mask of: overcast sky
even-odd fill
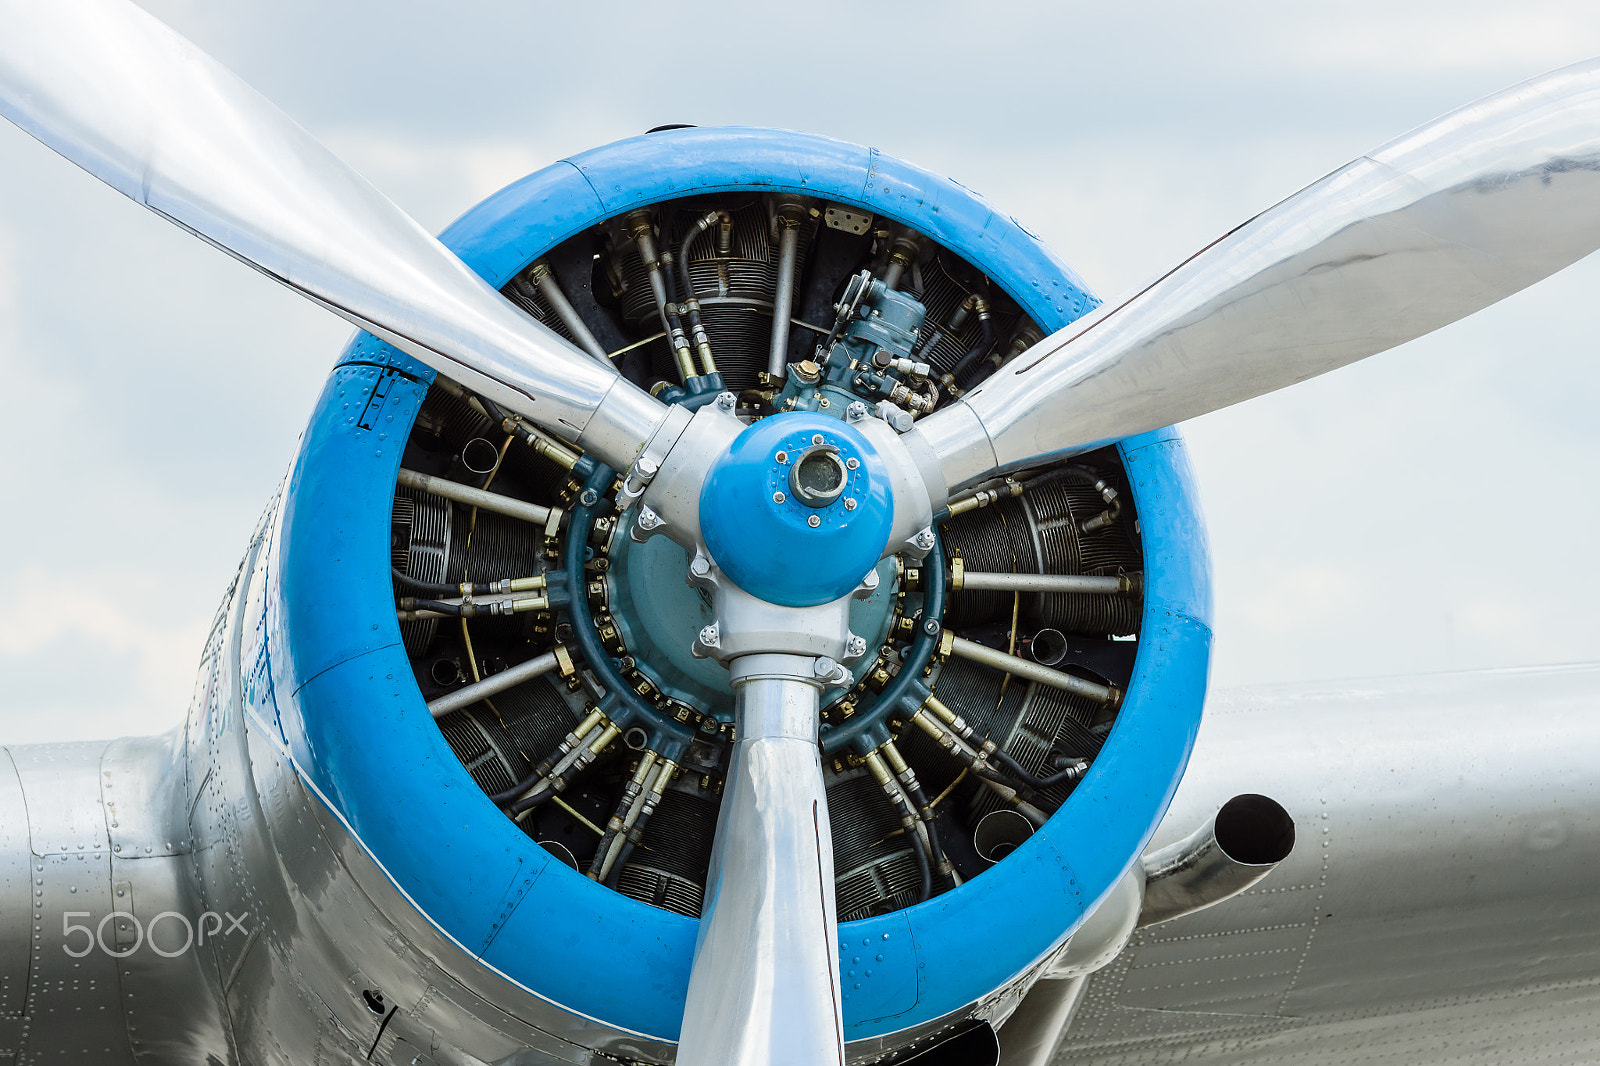
[[[782,126],[863,142],[958,179],[1036,231],[1108,299],[1148,279],[1250,215],[1391,137],[1489,91],[1600,52],[1600,8],[1591,3],[1306,4],[814,3],[795,5],[444,3],[167,2],[147,6],[253,83],[433,230],[497,188],[565,155],[670,122]],[[0,742],[68,739],[163,730],[182,717],[207,626],[349,328],[121,198],[10,126],[0,127],[0,350],[6,447],[0,480]],[[1600,266],[1589,260],[1491,309],[1372,361],[1186,425],[1210,526],[1217,585],[1215,683],[1290,681],[1600,658],[1600,558],[1593,549],[1600,524]]]

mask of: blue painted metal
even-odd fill
[[[909,357],[917,342],[926,311],[923,305],[911,296],[890,289],[881,281],[873,280],[862,294],[858,275],[846,289],[841,304],[848,307],[854,304],[850,321],[822,360],[821,374],[810,382],[802,381],[799,374],[790,373],[773,403],[777,410],[829,411],[842,418],[852,402],[890,398],[901,378],[880,371],[890,360]],[[884,362],[877,361],[880,353],[886,358]]]
[[[270,566],[269,640],[273,682],[256,690],[311,783],[327,795],[394,879],[437,925],[531,992],[613,1025],[671,1039],[677,1032],[698,923],[621,897],[555,862],[494,808],[461,767],[423,705],[399,640],[388,577],[388,522],[400,450],[431,373],[388,346],[362,335],[344,353],[315,411],[295,465]],[[959,888],[913,908],[840,927],[847,1039],[882,1035],[951,1012],[1002,985],[1063,939],[1138,855],[1168,805],[1197,728],[1209,657],[1210,581],[1192,477],[1177,433],[1160,430],[1122,443],[1146,549],[1146,598],[1137,665],[1117,723],[1094,766],[1060,811],[1011,857]],[[959,185],[867,149],[806,135],[749,129],[688,129],[635,138],[558,163],[502,190],[449,227],[443,240],[491,283],[501,285],[536,256],[602,218],[678,195],[736,189],[792,191],[854,206],[909,224],[972,261],[1043,326],[1057,329],[1096,305],[1080,280],[1020,226]]]
[[[888,288],[881,280],[873,280],[861,303],[872,312],[853,319],[843,332],[846,340],[865,350],[866,361],[870,362],[872,349],[881,349],[898,358],[907,357],[915,345],[925,314],[925,307],[911,296]]]
[[[833,755],[849,747],[858,755],[864,756],[876,750],[891,737],[887,727],[888,719],[897,714],[908,716],[920,709],[930,693],[923,676],[939,643],[946,591],[946,575],[942,541],[937,541],[922,565],[921,609],[914,616],[918,629],[909,649],[905,652],[900,670],[871,703],[862,707],[842,725],[823,723],[820,740],[824,754]]]
[[[585,663],[598,674],[603,692],[596,700],[596,706],[621,730],[637,724],[648,732],[648,747],[667,759],[680,763],[694,736],[696,725],[680,722],[662,712],[630,687],[600,642],[586,596],[573,596],[566,607],[575,642]],[[576,588],[585,578],[585,564],[593,550],[589,547],[590,532],[604,493],[615,480],[616,472],[599,464],[585,481],[578,505],[570,513],[563,563],[569,585]]]
[[[792,607],[817,606],[850,594],[877,564],[887,544],[893,520],[893,503],[882,459],[865,437],[845,421],[808,412],[789,412],[765,418],[747,427],[709,470],[699,504],[700,528],[711,556],[725,574],[742,589],[769,602]],[[855,467],[846,471],[844,493],[826,507],[814,508],[800,501],[791,489],[791,472],[807,449],[819,444],[837,449],[840,459]]]
[[[712,659],[694,657],[691,648],[700,629],[715,620],[715,613],[700,592],[682,580],[689,564],[686,550],[665,536],[656,536],[640,544],[625,536],[614,539],[609,552],[610,565],[606,571],[612,622],[618,627],[639,671],[647,675],[667,695],[728,723],[733,720],[732,688],[727,669]],[[880,646],[888,634],[896,605],[897,579],[895,562],[891,557],[878,564],[879,587],[869,597],[851,600],[849,626],[873,647]],[[866,656],[853,666],[851,687],[873,667],[874,658]],[[831,689],[822,696],[824,706],[843,692]]]

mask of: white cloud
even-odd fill
[[[7,610],[0,618],[0,671],[7,679],[4,722],[7,742],[30,742],[147,733],[176,724],[184,712],[209,622],[194,613],[165,618],[160,607],[166,591],[154,584],[150,574],[125,574],[102,568],[96,576],[32,567],[7,575]]]

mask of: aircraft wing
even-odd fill
[[[1117,960],[1086,979],[1074,1005],[1070,981],[1042,982],[1002,1035],[1010,1063],[1037,1061],[1074,1064],[1297,1063],[1595,1062],[1600,1059],[1600,816],[1600,666],[1579,666],[1347,682],[1319,688],[1264,688],[1223,695],[1208,707],[1193,761],[1154,845],[1176,838],[1241,789],[1277,797],[1297,818],[1295,854],[1254,890],[1216,907],[1138,931]],[[1042,1005],[1073,1012],[1064,1037],[1049,1060],[1027,1057],[1017,1045]]]

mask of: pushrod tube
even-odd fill
[[[460,503],[501,514],[539,525],[548,524],[552,514],[551,508],[518,500],[498,493],[489,492],[444,479],[402,468],[397,479],[399,486],[417,489]]]
[[[783,224],[780,229],[779,242],[779,257],[769,354],[768,373],[775,378],[782,378],[786,373],[796,265],[800,232],[797,225]]]
[[[965,571],[952,581],[952,588],[974,591],[1013,591],[1033,593],[1076,593],[1109,595],[1135,593],[1140,589],[1139,575],[1129,574],[1108,576],[1018,573],[1000,573]]]
[[[529,272],[532,281],[558,318],[572,335],[575,342],[581,349],[603,365],[612,366],[605,350],[566,296],[553,272],[547,263],[541,260],[534,263]]]
[[[1102,702],[1112,702],[1119,698],[1117,690],[989,647],[949,633],[950,639],[950,651],[953,655],[1012,674],[1018,677]]]
[[[556,669],[561,665],[558,650],[552,650],[431,701],[427,705],[431,716],[436,719],[454,711]]]

